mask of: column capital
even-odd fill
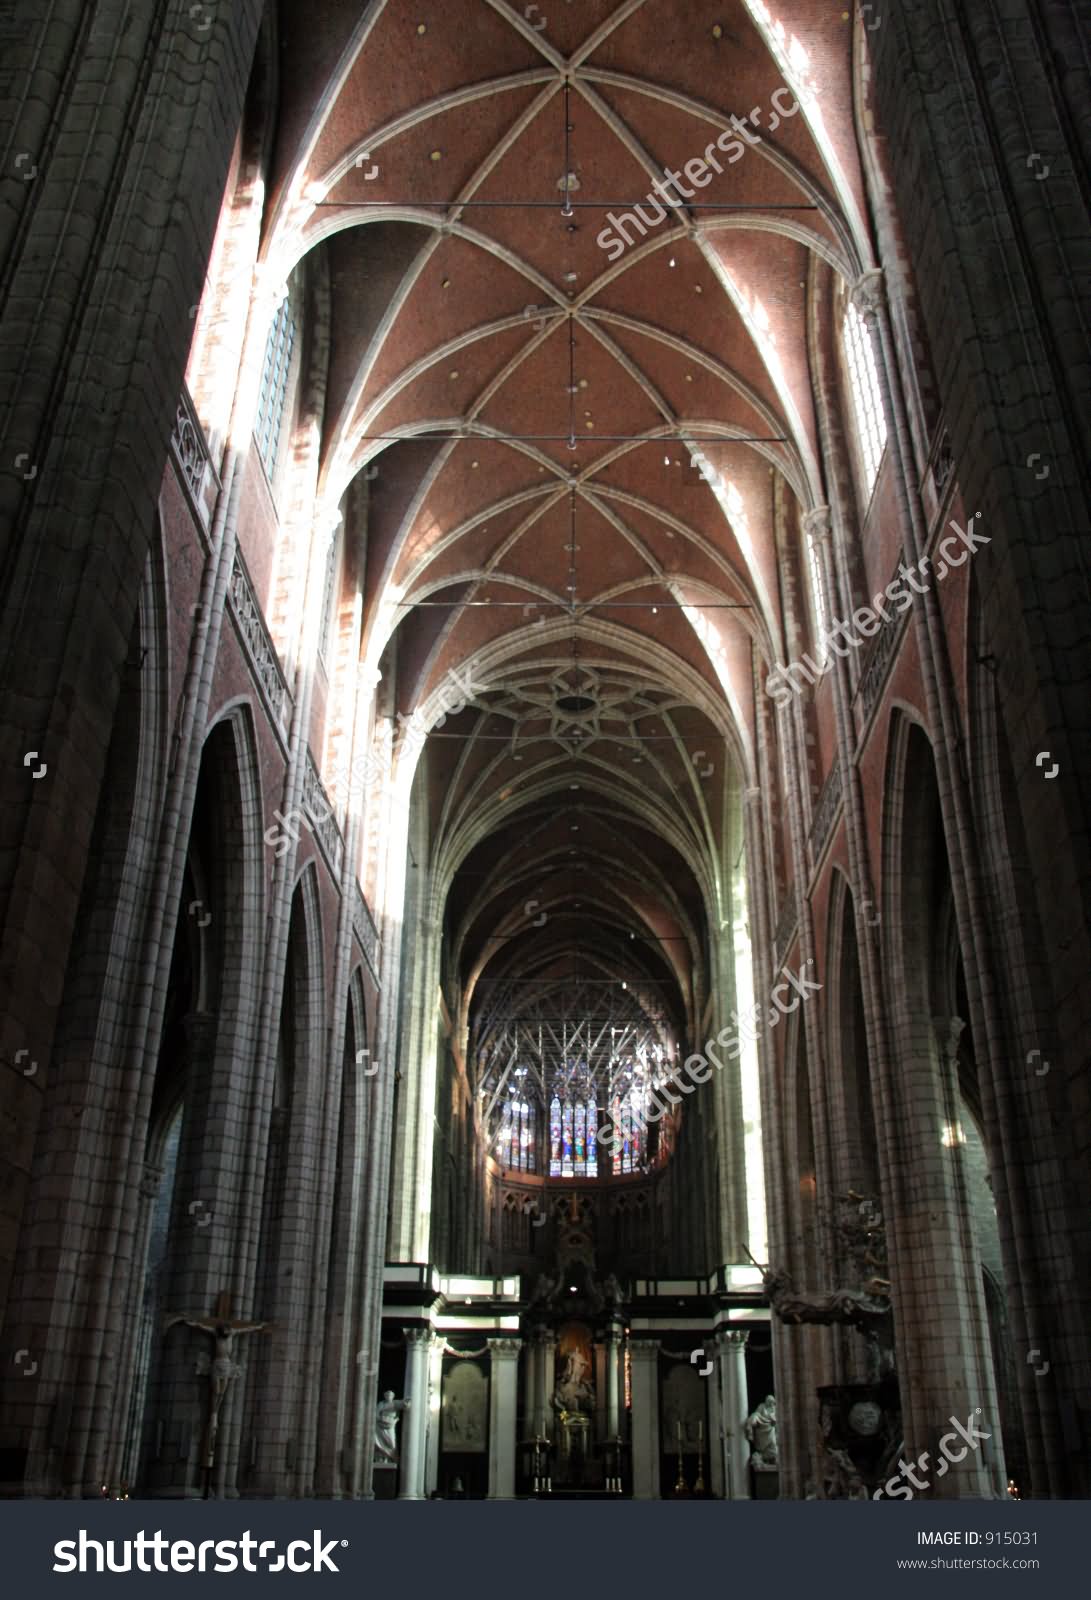
[[[435,1336],[431,1328],[410,1327],[402,1329],[403,1335],[409,1348],[426,1348],[430,1346]]]
[[[739,1349],[745,1348],[749,1335],[749,1330],[741,1329],[720,1329],[715,1336],[716,1342],[724,1346]]]
[[[660,1343],[659,1339],[643,1338],[633,1338],[628,1342],[633,1358],[647,1361],[656,1358],[660,1349]]]
[[[830,507],[826,505],[821,505],[813,508],[804,513],[802,520],[803,530],[814,543],[820,545],[830,538],[832,528]]]
[[[517,1358],[522,1347],[522,1341],[516,1338],[506,1337],[489,1337],[487,1341],[491,1360],[512,1360]]]
[[[884,272],[880,269],[874,269],[863,273],[853,286],[850,295],[851,304],[863,318],[870,323],[876,320],[883,305],[884,293]]]

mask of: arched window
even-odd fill
[[[825,634],[826,621],[823,600],[823,587],[820,555],[816,537],[805,528],[802,534],[807,568],[814,660],[818,666],[824,665],[828,652],[828,646]]]
[[[595,1177],[598,1171],[597,1142],[597,1108],[593,1092],[574,1094],[570,1087],[564,1088],[563,1097],[559,1086],[550,1099],[550,1146],[549,1177]]]
[[[869,498],[873,489],[886,442],[887,431],[871,336],[865,321],[850,300],[846,305],[842,328],[844,350],[849,379],[865,493]]]
[[[291,296],[286,294],[275,315],[265,349],[254,434],[269,480],[273,480],[281,435],[292,355],[296,336],[296,328],[291,306]]]
[[[501,1106],[500,1121],[495,1143],[495,1158],[505,1170],[532,1172],[537,1171],[536,1154],[536,1115],[534,1103],[514,1093]]]
[[[629,1089],[623,1094],[614,1094],[613,1124],[617,1134],[613,1142],[612,1169],[614,1175],[625,1175],[640,1170],[645,1161],[647,1125],[639,1113],[643,1106],[643,1089]]]

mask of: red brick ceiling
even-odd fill
[[[434,859],[446,884],[462,869],[450,902],[464,975],[484,961],[503,922],[507,964],[524,938],[564,950],[579,928],[559,902],[542,928],[522,908],[549,883],[572,882],[572,824],[579,825],[582,896],[610,907],[611,939],[644,950],[648,973],[674,972],[687,1010],[700,1002],[703,928],[723,895],[728,797],[752,782],[752,645],[768,658],[782,653],[772,515],[775,473],[804,510],[822,501],[805,337],[808,276],[821,262],[851,278],[870,263],[852,108],[853,25],[846,7],[810,0],[543,0],[537,7],[492,0],[389,0],[383,5],[314,0],[281,8],[281,116],[265,255],[288,266],[326,240],[333,288],[333,354],[322,488],[335,505],[356,473],[370,476],[367,662],[396,661],[399,709],[428,708],[452,668],[471,664],[475,703],[432,736],[428,779]],[[608,219],[646,201],[653,181],[701,156],[723,132],[718,174],[612,261]],[[555,708],[558,696],[579,691],[596,700],[596,716],[577,740]],[[730,117],[745,118],[762,139],[731,161]],[[690,460],[696,443],[721,482],[715,493]]]

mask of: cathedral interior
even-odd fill
[[[7,131],[0,187],[3,827],[0,849],[0,1495],[24,1498],[957,1500],[1091,1497],[1091,746],[1087,740],[1091,89],[1087,13],[1063,0],[855,4],[855,0],[153,0],[0,7]]]

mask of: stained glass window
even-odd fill
[[[536,1121],[534,1106],[523,1100],[512,1098],[505,1102],[501,1108],[499,1129],[496,1138],[496,1159],[505,1170],[536,1171],[535,1146]]]
[[[502,1107],[500,1128],[496,1140],[496,1157],[501,1166],[506,1168],[510,1165],[512,1122],[512,1108],[511,1101],[506,1101]]]
[[[535,1106],[524,1101],[521,1105],[521,1116],[519,1138],[518,1165],[519,1170],[531,1172],[536,1171],[535,1148]]]
[[[588,1176],[597,1176],[597,1108],[593,1095],[589,1101],[587,1109],[587,1170]]]
[[[566,1099],[562,1109],[562,1145],[561,1176],[570,1177],[574,1175],[573,1158],[573,1108],[570,1100]]]
[[[554,1095],[550,1103],[550,1139],[549,1174],[552,1178],[561,1175],[561,1147],[562,1137],[561,1106],[559,1097]]]

